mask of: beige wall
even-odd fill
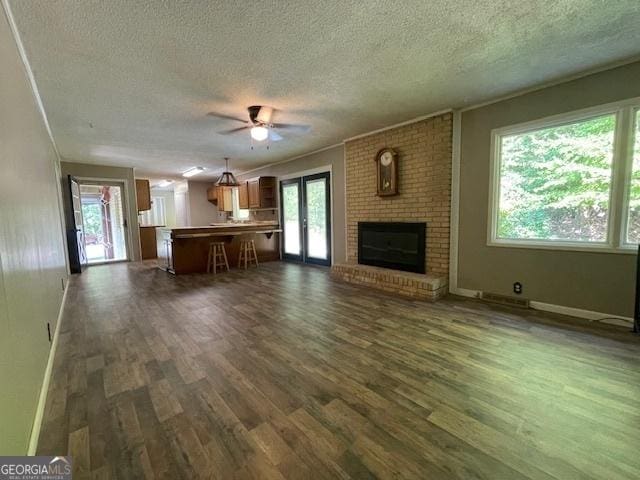
[[[218,212],[216,205],[207,200],[207,190],[215,182],[188,181],[188,217],[190,226],[207,226],[211,223],[216,222],[225,221],[228,216],[225,212]]]
[[[61,282],[67,278],[65,250],[62,229],[60,199],[56,181],[57,157],[36,104],[7,21],[0,6],[0,291],[0,424],[0,455],[26,455],[40,390],[42,385],[50,347],[47,334],[47,322],[54,332],[63,294]]]
[[[492,129],[633,97],[640,96],[640,62],[603,72],[462,113],[458,287],[512,295],[512,284],[516,281],[523,283],[525,297],[537,301],[617,315],[632,316],[635,290],[635,256],[626,254],[591,253],[496,247],[487,247],[488,196],[490,159],[490,133]]]
[[[294,160],[252,171],[245,175],[238,176],[239,181],[260,176],[272,176],[283,178],[327,166],[331,166],[332,186],[332,204],[333,208],[332,225],[332,234],[333,248],[332,263],[338,263],[346,261],[345,218],[345,190],[344,167],[344,145],[339,145],[332,148],[298,158]]]
[[[448,113],[346,142],[347,226],[348,230],[347,255],[349,261],[357,262],[358,222],[372,221],[427,222],[426,257],[426,273],[446,278],[448,283],[451,180],[452,116]],[[393,148],[398,155],[398,195],[387,197],[377,197],[375,158],[378,152],[385,147]]]
[[[155,189],[151,188],[151,197],[161,197],[164,199],[165,209],[165,214],[166,226],[172,228],[177,226],[176,212],[175,203],[175,195],[173,190],[167,190]]]
[[[69,211],[68,203],[69,203],[68,183],[67,176],[70,175],[80,178],[114,180],[122,180],[126,181],[126,201],[128,205],[128,213],[127,217],[131,251],[129,256],[132,261],[139,261],[141,258],[140,243],[134,173],[133,168],[117,167],[101,165],[86,164],[67,161],[61,162],[62,175],[61,182],[63,190],[63,194],[65,209],[65,213]],[[68,215],[65,216],[69,222]]]

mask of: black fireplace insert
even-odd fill
[[[368,265],[419,273],[425,273],[426,223],[388,222],[358,222],[358,263]]]

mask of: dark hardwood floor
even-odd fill
[[[73,454],[75,479],[142,478],[192,479],[207,478],[327,479],[332,478],[495,479],[638,479],[640,475],[640,340],[622,328],[588,324],[584,321],[526,311],[502,309],[470,300],[450,299],[430,304],[389,297],[372,290],[332,281],[326,269],[270,262],[254,270],[208,275],[173,277],[147,264],[122,264],[92,267],[71,281],[38,454]]]

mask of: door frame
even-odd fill
[[[281,257],[286,260],[304,262],[304,247],[303,208],[303,200],[302,177],[295,177],[288,179],[280,180],[279,183],[280,214],[280,221],[282,226],[283,240],[284,240],[281,245]],[[300,249],[300,253],[297,255],[285,252],[285,247],[284,245],[286,240],[284,231],[285,227],[284,216],[284,206],[282,202],[283,194],[283,190],[286,185],[297,185],[299,198],[298,207],[299,229]]]
[[[303,177],[307,177],[323,173],[329,173],[329,214],[327,221],[329,227],[329,246],[328,265],[332,265],[334,256],[334,234],[333,229],[334,221],[334,203],[332,199],[334,198],[333,169],[331,163],[320,167],[285,174],[277,177],[279,184],[285,181],[300,178],[300,194],[304,195],[302,181]],[[284,231],[283,212],[281,190],[279,186],[278,191],[278,205],[280,212],[281,227]],[[282,258],[297,261],[304,262],[304,258],[292,258],[284,255],[284,242],[281,242],[281,250]],[[304,242],[304,232],[301,235],[301,241]]]
[[[129,217],[130,208],[129,189],[129,184],[128,179],[96,177],[87,177],[75,176],[75,177],[79,184],[118,186],[122,188],[123,202],[123,218],[127,224],[125,230],[126,258],[121,260],[117,260],[100,262],[93,262],[87,266],[110,264],[131,261],[133,249],[132,231],[132,221]],[[136,217],[135,226],[138,229],[138,222]]]
[[[300,178],[302,186],[303,208],[304,212],[303,235],[303,248],[304,262],[307,263],[327,266],[331,266],[332,262],[332,236],[331,193],[331,172],[323,172],[310,175],[306,175]],[[308,232],[307,220],[308,216],[306,211],[307,207],[306,182],[319,179],[325,179],[326,191],[325,205],[326,219],[326,225],[327,259],[322,259],[307,256]]]

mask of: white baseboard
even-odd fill
[[[628,325],[632,326],[633,322],[633,318],[587,310],[565,306],[535,301],[530,301],[530,306],[532,309],[560,314],[592,321],[600,321],[604,319],[613,320],[611,323]],[[450,293],[464,297],[477,298],[481,298],[481,291],[462,288],[451,289]]]
[[[599,321],[605,319],[615,319],[629,324],[630,327],[633,323],[633,319],[629,317],[625,317],[617,315],[598,312],[582,309],[534,301],[530,301],[531,308],[538,310],[556,313],[574,317],[586,319],[592,321]]]
[[[458,287],[450,289],[450,293],[461,296],[465,297],[474,298],[479,298],[481,292],[476,290],[461,288]]]
[[[68,290],[69,277],[65,283],[65,288],[57,319],[55,332],[52,341],[47,364],[40,393],[37,407],[32,428],[28,448],[27,455],[32,456],[36,454],[37,447],[46,404],[47,397],[58,341]]]

